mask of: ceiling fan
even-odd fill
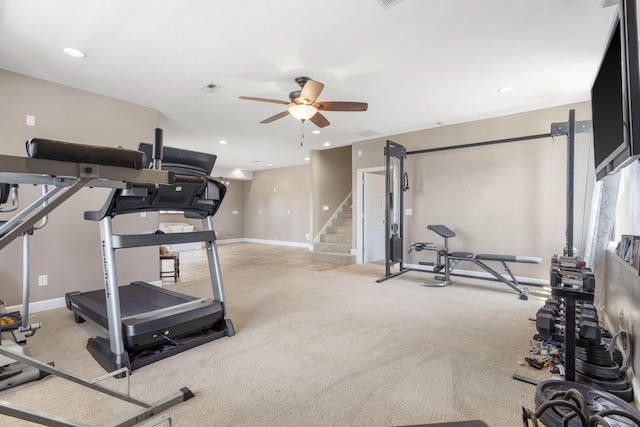
[[[240,96],[239,99],[265,102],[281,104],[289,106],[288,110],[283,111],[260,122],[261,123],[269,123],[286,116],[291,115],[297,119],[302,121],[309,120],[317,126],[321,128],[328,126],[330,123],[319,111],[366,111],[368,107],[368,103],[356,102],[321,102],[315,101],[324,88],[324,84],[313,80],[307,77],[298,77],[293,80],[302,88],[300,90],[294,91],[289,94],[290,101],[283,101],[256,97]]]

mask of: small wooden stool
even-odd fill
[[[173,277],[175,283],[180,274],[179,265],[179,252],[169,252],[166,247],[160,245],[160,278],[167,277]],[[173,260],[173,270],[163,270],[163,260]]]

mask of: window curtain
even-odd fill
[[[629,229],[627,234],[640,235],[640,160],[629,165],[629,216],[630,220]]]
[[[592,199],[592,204],[590,212],[585,254],[584,258],[588,267],[593,270],[596,281],[596,285],[594,297],[594,304],[600,313],[605,304],[604,287],[598,284],[604,283],[606,275],[606,253],[610,238],[614,222],[618,191],[620,183],[620,173],[617,173],[603,180],[596,182]]]

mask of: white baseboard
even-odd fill
[[[61,297],[61,298],[32,302],[29,303],[29,312],[32,313],[40,312],[58,308],[66,307],[65,297]],[[22,311],[22,305],[15,305],[6,307],[7,311],[11,312],[16,311]]]
[[[233,239],[216,239],[216,244],[218,245],[223,244],[238,243],[242,243],[247,241],[246,239],[242,238],[237,238]]]
[[[246,238],[241,241],[252,243],[270,244],[273,245],[286,246],[306,248],[312,248],[312,245],[308,243],[292,242],[274,240],[258,239]]]

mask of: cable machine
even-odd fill
[[[404,191],[409,189],[404,168],[404,160],[408,155],[420,154],[516,142],[539,139],[564,135],[568,137],[567,158],[567,248],[572,248],[573,244],[573,175],[574,137],[576,133],[590,133],[591,121],[575,121],[575,112],[571,109],[568,122],[556,123],[551,123],[551,131],[547,133],[450,146],[410,151],[400,144],[387,140],[384,150],[385,160],[386,196],[385,235],[386,240],[385,245],[386,252],[385,261],[385,276],[376,281],[379,283],[411,271],[425,272],[426,270],[405,267],[403,260],[403,250],[405,246],[403,241],[404,217]],[[392,272],[391,268],[397,264],[398,272]],[[450,273],[452,275],[462,276],[462,274]]]
[[[377,280],[379,282],[391,278],[410,270],[403,267],[403,213],[404,201],[403,192],[401,184],[401,177],[404,177],[404,160],[407,154],[405,147],[387,139],[384,150],[385,158],[385,186],[386,196],[385,229],[385,255],[386,263],[385,278]],[[391,274],[391,266],[399,263],[400,272]]]

